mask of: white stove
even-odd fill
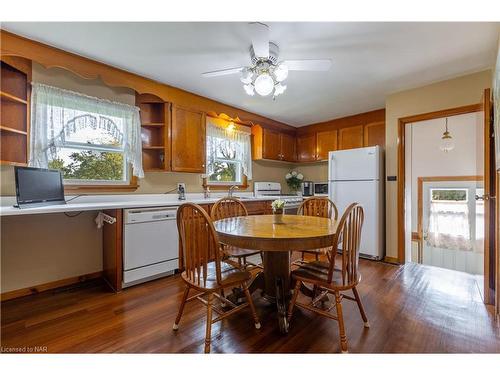
[[[277,182],[254,182],[254,196],[258,198],[262,198],[263,197],[283,200],[285,202],[285,206],[284,210],[286,214],[296,214],[298,208],[303,201],[303,197],[301,196],[289,194],[282,194],[281,184]]]

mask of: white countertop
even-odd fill
[[[0,197],[0,216],[28,215],[70,212],[89,211],[95,211],[111,209],[150,207],[178,206],[184,203],[209,204],[214,202],[226,195],[225,193],[212,193],[209,199],[204,198],[202,193],[194,194],[186,194],[186,200],[179,201],[177,194],[133,194],[111,195],[90,195],[80,196],[64,205],[54,205],[20,209],[12,206],[16,203],[15,197]],[[275,198],[256,197],[250,192],[237,192],[234,196],[241,197],[243,202],[248,201],[253,201],[274,200]],[[71,199],[75,196],[67,196],[66,201]]]

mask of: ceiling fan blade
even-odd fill
[[[268,25],[259,22],[249,23],[251,41],[252,39],[252,44],[255,55],[259,58],[269,58],[269,29]]]
[[[231,68],[218,70],[206,72],[202,73],[202,76],[205,77],[214,77],[226,75],[235,74],[241,72],[241,70],[244,68],[242,67],[239,67],[235,68]]]
[[[289,70],[298,71],[326,71],[330,70],[332,63],[331,59],[316,59],[314,60],[285,60],[284,62]]]

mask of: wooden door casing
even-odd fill
[[[192,110],[173,105],[172,108],[171,134],[171,147],[172,153],[171,157],[172,171],[179,172],[183,172],[204,173],[206,160],[206,133],[205,114],[199,111]]]
[[[323,131],[316,133],[317,155],[317,160],[328,160],[328,152],[338,150],[338,130],[329,130],[327,131]]]
[[[311,134],[306,134],[297,138],[297,161],[299,162],[316,161],[316,133],[309,133]]]
[[[363,125],[356,126],[339,129],[338,145],[340,150],[350,149],[363,147],[364,141],[364,136]]]

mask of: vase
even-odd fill
[[[282,224],[283,222],[283,210],[281,209],[279,210],[275,210],[273,216],[273,223],[276,224]]]

